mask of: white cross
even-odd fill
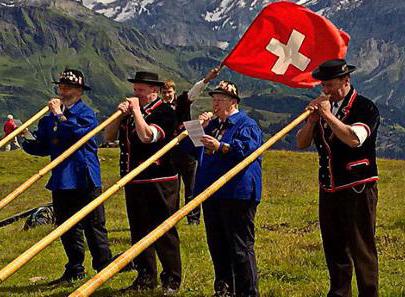
[[[295,30],[293,30],[286,45],[282,43],[278,40],[274,38],[272,38],[266,48],[270,52],[279,57],[278,59],[272,68],[271,71],[278,75],[283,75],[291,64],[303,72],[306,69],[311,60],[307,57],[299,52],[299,50],[306,36]]]

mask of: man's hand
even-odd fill
[[[318,101],[317,106],[318,104],[318,109],[321,116],[332,113],[331,112],[331,107],[330,98],[331,97],[322,95],[316,99]]]
[[[330,97],[325,95],[322,95],[317,98],[311,101],[307,107],[306,109],[308,110],[312,110],[315,112],[308,118],[311,123],[315,122],[320,119],[319,118],[319,114],[321,116],[331,113],[331,108]]]
[[[218,151],[220,146],[220,142],[215,138],[209,135],[204,135],[203,137],[202,135],[201,141],[205,147],[209,149],[210,150],[214,151]]]
[[[128,115],[130,113],[129,106],[130,105],[128,101],[123,101],[125,102],[121,102],[118,106],[117,109],[121,111],[124,115]]]
[[[25,138],[27,138],[31,136],[32,138],[32,135],[29,130],[30,129],[26,128],[23,130],[21,135]]]
[[[320,118],[318,111],[318,106],[312,105],[311,106],[311,102],[305,109],[305,110],[309,110],[313,111],[309,116],[306,121],[312,125],[318,122]]]
[[[204,127],[205,128],[209,123],[213,115],[211,112],[206,112],[202,113],[199,117],[200,118],[198,118],[201,123],[202,127]]]
[[[137,97],[131,97],[126,99],[129,104],[129,108],[130,112],[140,111],[140,109],[139,98]]]
[[[61,107],[62,103],[60,99],[58,98],[51,98],[48,103],[48,105],[50,112],[52,112],[54,115],[61,114],[63,113]]]
[[[209,83],[209,82],[217,77],[220,71],[220,67],[216,67],[212,69],[211,69],[207,74],[204,79],[204,83],[206,84]]]

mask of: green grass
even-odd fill
[[[328,276],[322,250],[317,213],[317,155],[310,153],[296,153],[280,151],[270,151],[265,155],[263,180],[264,186],[263,200],[259,207],[256,222],[256,248],[260,280],[260,289],[262,296],[292,297],[305,296],[325,296],[328,289]],[[380,266],[380,296],[405,296],[405,190],[403,186],[405,179],[405,161],[379,159],[378,163],[380,171],[379,194],[377,221],[377,236]],[[82,283],[78,283],[73,286],[50,287],[45,284],[61,275],[66,260],[61,243],[56,241],[0,286],[0,296],[66,296]],[[181,291],[178,296],[211,296],[212,292],[213,270],[205,239],[204,225],[188,226],[183,220],[178,225],[181,241],[183,268],[183,281]],[[20,152],[0,152],[0,193],[2,198],[47,163],[47,158],[36,158]],[[21,221],[0,229],[0,265],[3,267],[51,231],[51,226],[40,227],[29,231],[22,231],[23,221]],[[113,254],[126,250],[130,245],[128,225],[125,210],[123,193],[119,192],[106,202],[107,225]],[[50,194],[43,188],[48,176],[44,178],[0,212],[0,219],[29,208],[46,203],[50,200]],[[118,176],[118,151],[114,149],[100,151],[105,189],[116,181]],[[118,290],[130,285],[136,275],[135,271],[117,275],[98,290],[93,296],[128,296]],[[95,274],[90,265],[90,255],[86,252],[86,267],[90,276]],[[131,296],[161,296],[160,290],[146,294],[132,294]]]

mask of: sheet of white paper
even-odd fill
[[[192,141],[194,145],[194,146],[198,147],[203,146],[203,145],[200,140],[203,135],[205,135],[204,131],[201,124],[199,120],[193,120],[189,121],[183,122],[184,125],[189,134],[189,136]]]

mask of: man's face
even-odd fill
[[[338,101],[342,100],[345,96],[346,94],[346,90],[349,85],[349,79],[346,77],[342,77],[340,78],[336,78],[331,80],[325,81],[324,80],[321,84],[323,93],[325,93],[325,95],[330,95],[332,101]]]
[[[150,101],[156,98],[158,91],[158,87],[153,85],[151,85],[144,83],[133,83],[133,87],[134,95],[140,99],[141,100],[149,102]]]
[[[175,95],[176,93],[173,87],[169,87],[171,88],[162,88],[162,96],[164,101],[167,102],[171,102],[175,99]]]
[[[58,87],[58,93],[60,97],[64,100],[70,100],[76,98],[80,98],[83,92],[82,88],[80,87],[73,86],[68,84],[59,84]]]
[[[232,106],[237,104],[236,103],[236,99],[234,99],[226,95],[222,94],[213,94],[212,97],[212,106],[214,115],[222,119],[224,119],[228,117],[232,110]]]

